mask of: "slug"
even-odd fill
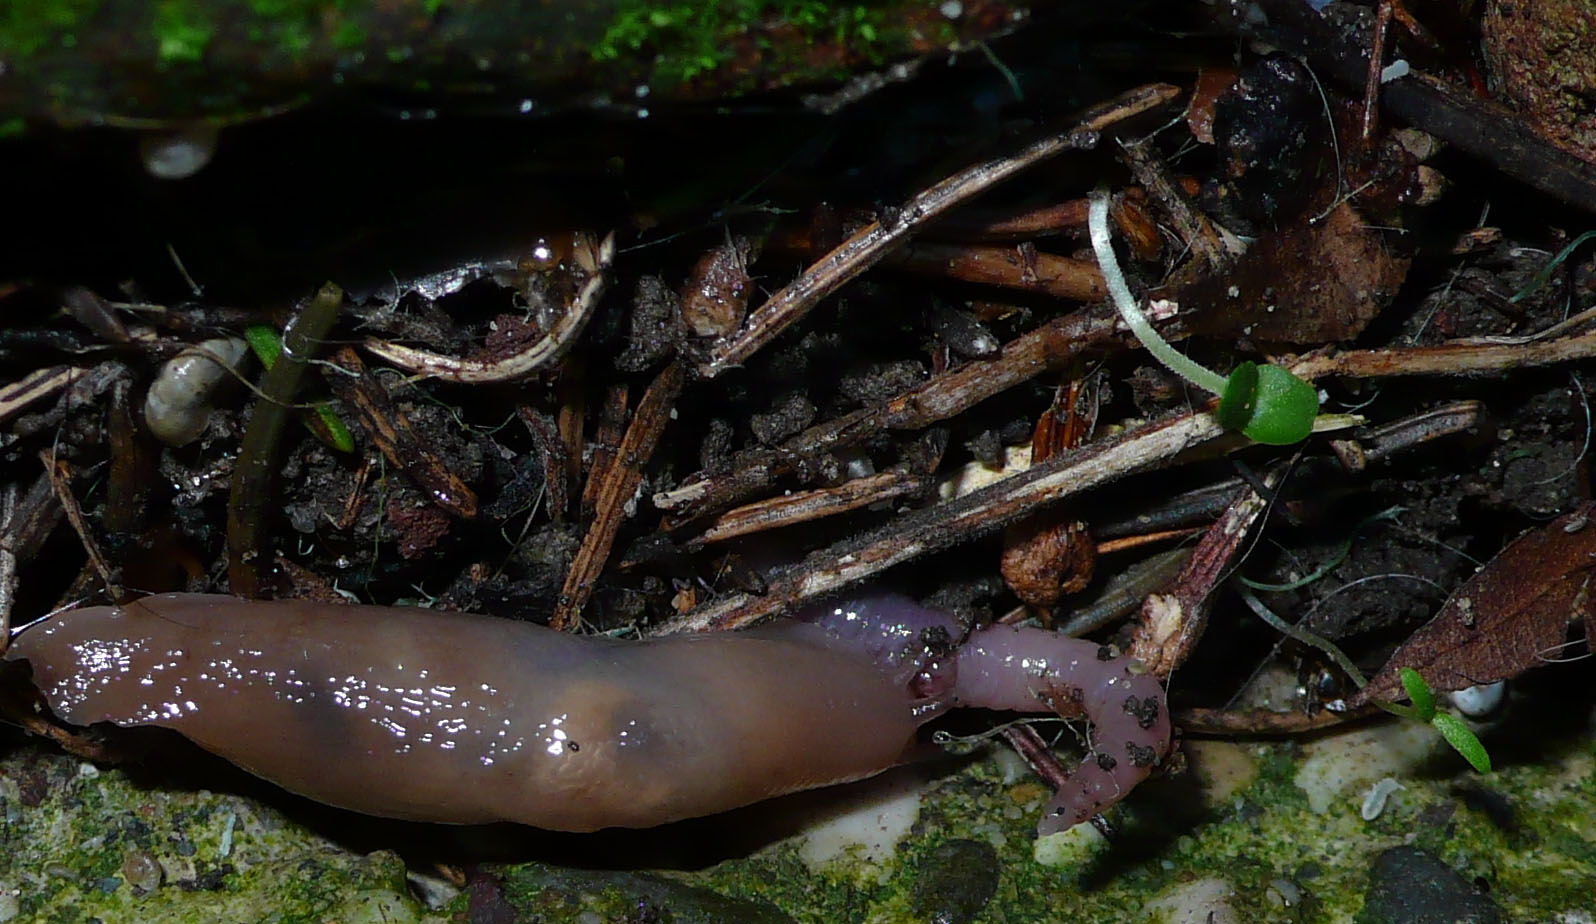
[[[1101,811],[1142,779],[1169,749],[1170,728],[1160,685],[1092,643],[1033,629],[994,626],[976,631],[961,643],[952,617],[896,596],[870,597],[810,614],[814,621],[778,623],[749,631],[634,641],[575,636],[525,622],[415,608],[341,605],[304,601],[250,602],[223,596],[168,593],[123,605],[72,610],[19,633],[5,657],[27,659],[50,709],[69,724],[165,725],[262,778],[317,801],[378,816],[446,823],[509,821],[561,831],[646,827],[730,809],[780,794],[867,777],[899,762],[924,721],[952,706],[1088,715],[1095,724],[1094,751],[1058,794],[1041,823],[1044,832],[1066,828]]]

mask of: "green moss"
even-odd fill
[[[93,16],[99,5],[98,0],[10,0],[0,6],[0,50],[10,55],[26,55],[52,47],[70,47],[75,44],[75,32],[83,22]]]
[[[630,0],[620,3],[614,15],[589,53],[595,62],[611,62],[652,52],[655,60],[650,79],[673,84],[690,82],[734,63],[739,41],[753,35],[752,46],[765,51],[776,46],[762,31],[773,28],[797,31],[797,36],[783,36],[796,49],[808,48],[823,42],[838,45],[837,58],[856,57],[872,62],[884,60],[886,53],[880,45],[903,8],[928,8],[926,0],[892,4],[835,5],[817,0],[784,0],[780,3],[757,0],[717,0],[701,3]],[[799,64],[797,54],[791,64]]]
[[[185,0],[163,0],[155,8],[152,24],[157,44],[157,60],[163,64],[197,63],[202,60],[207,46],[215,33],[215,26],[198,5]]]
[[[1551,747],[1510,760],[1488,778],[1475,777],[1454,761],[1406,779],[1380,816],[1367,822],[1359,816],[1360,792],[1343,792],[1324,813],[1314,813],[1294,783],[1300,750],[1289,744],[1236,746],[1260,771],[1249,786],[1215,804],[1201,804],[1190,779],[1154,782],[1113,813],[1121,835],[1115,843],[1092,842],[1067,866],[1047,866],[1036,862],[1035,823],[1045,789],[1009,762],[992,757],[938,769],[915,823],[895,855],[876,865],[854,855],[812,871],[791,842],[778,843],[701,871],[672,874],[570,872],[535,864],[503,870],[507,896],[531,919],[556,924],[585,920],[634,921],[640,899],[664,900],[675,921],[770,919],[730,917],[712,894],[770,904],[800,922],[868,920],[882,924],[917,921],[915,899],[930,877],[947,877],[938,848],[957,838],[991,845],[997,857],[997,888],[977,921],[1053,921],[1059,924],[1147,919],[1151,902],[1197,877],[1221,877],[1236,889],[1233,904],[1241,920],[1297,922],[1352,919],[1361,910],[1369,863],[1384,848],[1413,841],[1469,876],[1485,876],[1509,920],[1546,920],[1589,905],[1589,883],[1596,880],[1596,739],[1584,729]],[[236,796],[131,786],[120,771],[84,772],[81,764],[30,743],[0,756],[0,776],[43,796],[14,806],[0,832],[0,882],[22,884],[19,920],[82,924],[89,920],[344,922],[438,922],[447,914],[430,915],[405,898],[397,856],[348,854],[268,808]],[[141,897],[125,882],[107,891],[129,849],[148,850],[167,862],[192,866],[186,878]],[[1486,789],[1516,810],[1519,828],[1506,831],[1457,795],[1459,782]],[[1296,883],[1307,897],[1287,910],[1270,903],[1269,889],[1278,878]],[[230,851],[221,852],[229,817],[234,820]],[[1535,741],[1534,734],[1514,725],[1514,738]],[[778,831],[792,820],[777,810]],[[757,811],[738,823],[757,824]]]
[[[346,51],[354,50],[364,47],[368,40],[368,34],[361,24],[352,20],[347,20],[339,24],[333,34],[333,43],[336,48]]]

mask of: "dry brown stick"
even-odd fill
[[[1508,342],[1479,339],[1456,340],[1434,346],[1348,351],[1309,356],[1291,366],[1293,373],[1310,380],[1336,375],[1364,378],[1417,375],[1451,375],[1466,376],[1587,359],[1596,356],[1596,329],[1581,334],[1553,339],[1517,339]]]
[[[486,358],[466,358],[443,355],[375,338],[368,338],[364,345],[368,351],[394,365],[413,373],[455,382],[473,384],[512,382],[526,379],[542,368],[556,362],[569,351],[593,314],[601,296],[615,252],[613,231],[596,244],[587,235],[579,235],[573,250],[573,266],[585,276],[562,314],[542,337],[509,355]]]
[[[685,370],[679,359],[665,367],[650,384],[640,400],[612,463],[606,467],[603,483],[596,494],[595,515],[573,560],[550,624],[555,629],[575,629],[582,609],[592,593],[596,579],[605,566],[616,535],[626,514],[625,510],[642,479],[642,471],[657,446],[685,380]]]
[[[946,211],[1019,172],[1066,151],[1089,149],[1097,144],[1099,132],[1112,124],[1153,109],[1178,97],[1181,89],[1167,84],[1151,84],[1126,93],[1088,111],[1073,128],[1035,142],[1017,154],[975,165],[926,189],[881,220],[871,223],[821,258],[752,313],[742,331],[717,344],[695,372],[705,380],[741,364],[826,297],[879,261],[889,252],[906,242],[909,236]]]
[[[1213,592],[1229,575],[1235,563],[1244,554],[1250,530],[1269,506],[1269,499],[1245,486],[1224,515],[1207,530],[1183,568],[1170,592],[1149,595],[1142,607],[1142,618],[1134,633],[1131,654],[1159,677],[1165,678],[1190,655],[1205,628]],[[1283,467],[1267,475],[1264,483],[1272,488],[1285,474]]]
[[[997,211],[980,210],[973,206],[961,209],[926,229],[923,236],[944,240],[1016,243],[1073,230],[1084,234],[1087,219],[1088,199],[1080,198],[1017,212],[1013,210]]]
[[[997,359],[969,363],[932,378],[890,400],[817,425],[790,439],[777,449],[739,453],[730,475],[702,478],[654,496],[655,506],[672,512],[680,520],[728,507],[765,489],[805,460],[818,454],[852,445],[884,429],[916,430],[959,414],[988,398],[1026,382],[1049,369],[1057,367],[1113,336],[1119,316],[1112,308],[1094,306],[1054,320],[1009,342]]]
[[[93,569],[101,581],[106,594],[113,602],[120,602],[123,595],[120,583],[102,553],[85,516],[72,493],[71,485],[72,469],[69,463],[55,457],[53,449],[47,448],[39,451],[39,457],[49,476],[52,487],[71,525],[78,536]]]
[[[1045,506],[1127,474],[1165,464],[1186,449],[1211,441],[1224,433],[1212,414],[1193,413],[1179,417],[1142,425],[1112,437],[1054,457],[1012,477],[993,483],[949,502],[913,510],[859,536],[836,543],[772,574],[766,595],[730,594],[661,625],[656,633],[729,629],[750,625],[770,615],[838,591],[895,565],[943,550],[994,531]]]
[[[547,415],[527,405],[521,405],[516,410],[531,435],[543,475],[546,501],[544,505],[553,521],[562,522],[569,516],[570,493],[566,462],[570,455],[560,435],[556,421]]]
[[[599,410],[599,416],[592,443],[593,447],[588,476],[580,500],[580,512],[583,517],[591,517],[595,506],[598,493],[605,481],[607,470],[619,451],[619,447],[624,435],[630,391],[625,383],[616,383],[607,389],[604,401]]]
[[[1379,92],[1390,23],[1392,18],[1393,0],[1378,0],[1376,13],[1370,41],[1370,49],[1361,115],[1361,140],[1366,146],[1374,136],[1378,113]]]
[[[1047,743],[1031,724],[1010,724],[1003,727],[1001,732],[1005,738],[1037,775],[1056,792],[1068,785],[1069,772],[1065,770]]]
[[[1160,204],[1180,237],[1208,270],[1224,270],[1246,247],[1236,236],[1214,222],[1187,196],[1156,151],[1153,137],[1117,145],[1117,153],[1130,169],[1137,183],[1144,187],[1151,198]]]
[[[470,520],[477,515],[478,502],[475,492],[456,475],[439,455],[426,446],[402,412],[395,406],[388,393],[371,375],[352,347],[343,346],[329,359],[331,364],[343,370],[345,374],[327,369],[325,379],[343,405],[355,415],[357,422],[389,464],[399,471],[436,506],[455,516]]]
[[[1097,543],[1095,549],[1097,555],[1102,556],[1143,546],[1173,540],[1184,539],[1198,532],[1199,528],[1181,528],[1146,533],[1108,540]]]
[[[774,497],[728,511],[714,518],[702,533],[686,544],[691,547],[722,541],[758,532],[815,520],[842,513],[923,490],[931,482],[927,476],[899,470],[892,470],[854,479],[837,486]]]
[[[75,376],[82,374],[83,370],[69,366],[53,366],[34,370],[16,381],[0,385],[0,422],[9,419],[24,410],[33,403],[56,394],[71,385]]]
[[[1106,297],[1106,290],[1095,260],[1080,260],[1018,246],[1001,247],[922,243],[903,246],[881,264],[910,272],[1080,301],[1093,301]]]
[[[1189,708],[1175,712],[1171,717],[1184,736],[1241,737],[1289,735],[1306,733],[1333,727],[1371,715],[1379,710],[1371,705],[1358,710],[1342,713],[1323,710],[1311,713],[1298,711],[1252,710],[1224,710],[1208,708]]]
[[[566,483],[572,490],[567,499],[574,502],[574,494],[582,469],[582,459],[586,429],[587,405],[587,367],[580,357],[572,356],[563,361],[557,375],[556,393],[559,406],[556,415],[556,429],[567,455],[561,461]],[[574,507],[567,506],[566,515],[573,515],[576,511]]]

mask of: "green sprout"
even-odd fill
[[[301,418],[307,428],[323,443],[340,452],[351,453],[356,450],[355,439],[327,400],[315,402],[309,409],[315,414],[307,413]],[[282,352],[282,334],[268,325],[252,325],[244,330],[245,340],[268,371],[275,365]]]
[[[1492,769],[1490,759],[1482,743],[1463,721],[1456,716],[1438,711],[1433,692],[1416,669],[1404,667],[1399,670],[1400,680],[1412,704],[1408,706],[1374,699],[1374,704],[1391,714],[1428,723],[1479,773],[1489,773]],[[1301,626],[1287,623],[1265,605],[1246,585],[1237,587],[1238,594],[1250,609],[1270,626],[1301,643],[1318,649],[1335,662],[1360,689],[1367,685],[1367,678],[1336,645]]]
[[[1596,239],[1596,231],[1587,231],[1578,236],[1553,257],[1524,287],[1508,299],[1510,304],[1515,304],[1535,293],[1547,284],[1558,267],[1568,260],[1575,250],[1588,241]]]
[[[1379,702],[1381,708],[1393,714],[1429,723],[1479,773],[1491,773],[1491,761],[1483,745],[1471,729],[1457,716],[1437,710],[1434,694],[1418,671],[1410,667],[1402,667],[1399,673],[1401,683],[1411,702],[1411,706]]]
[[[1106,192],[1098,191],[1090,199],[1088,223],[1092,245],[1113,302],[1129,329],[1154,357],[1172,371],[1193,384],[1220,397],[1217,416],[1223,427],[1239,431],[1259,444],[1289,445],[1302,441],[1311,433],[1319,405],[1317,391],[1307,382],[1281,367],[1243,362],[1226,378],[1178,351],[1159,335],[1138,305],[1127,284],[1114,255],[1108,223],[1109,198]]]

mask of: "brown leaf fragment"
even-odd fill
[[[1220,336],[1244,336],[1259,341],[1313,346],[1355,338],[1394,296],[1404,280],[1411,261],[1388,250],[1379,231],[1370,228],[1352,206],[1341,202],[1322,222],[1293,224],[1258,240],[1229,273],[1210,275],[1185,288],[1177,297],[1191,332]]]
[[[1398,672],[1404,667],[1414,667],[1434,690],[1450,691],[1510,678],[1546,661],[1565,640],[1569,624],[1585,610],[1596,556],[1596,524],[1589,521],[1596,505],[1589,504],[1513,541],[1448,599],[1436,616],[1401,645],[1381,670],[1348,703],[1350,709],[1371,701],[1404,699]]]

